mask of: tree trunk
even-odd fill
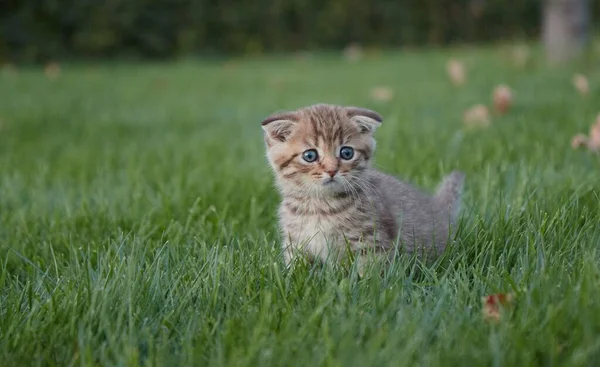
[[[561,63],[579,55],[584,48],[587,41],[589,8],[588,0],[544,0],[543,28],[543,41],[545,45],[548,59],[552,64]]]

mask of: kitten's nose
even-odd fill
[[[331,178],[333,178],[337,172],[337,170],[327,170],[326,172],[328,173]]]

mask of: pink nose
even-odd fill
[[[337,172],[336,170],[327,170],[329,171],[326,171],[329,175],[332,179],[334,177]]]

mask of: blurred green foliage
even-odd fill
[[[138,56],[159,58],[192,53],[257,53],[265,51],[284,51],[323,48],[340,48],[352,42],[375,46],[439,44],[486,41],[510,38],[536,36],[540,29],[542,0],[378,0],[374,1],[354,0],[256,0],[252,1],[230,0],[1,0],[0,5],[0,60],[42,61],[52,58],[69,56],[88,57]],[[593,13],[600,14],[600,0],[591,0]]]

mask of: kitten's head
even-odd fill
[[[319,104],[293,111],[274,114],[262,122],[267,150],[267,156],[270,164],[277,177],[277,182],[281,190],[291,193],[314,195],[327,195],[352,190],[354,186],[361,186],[360,177],[368,167],[375,148],[373,132],[382,122],[381,116],[376,112],[361,108]]]

